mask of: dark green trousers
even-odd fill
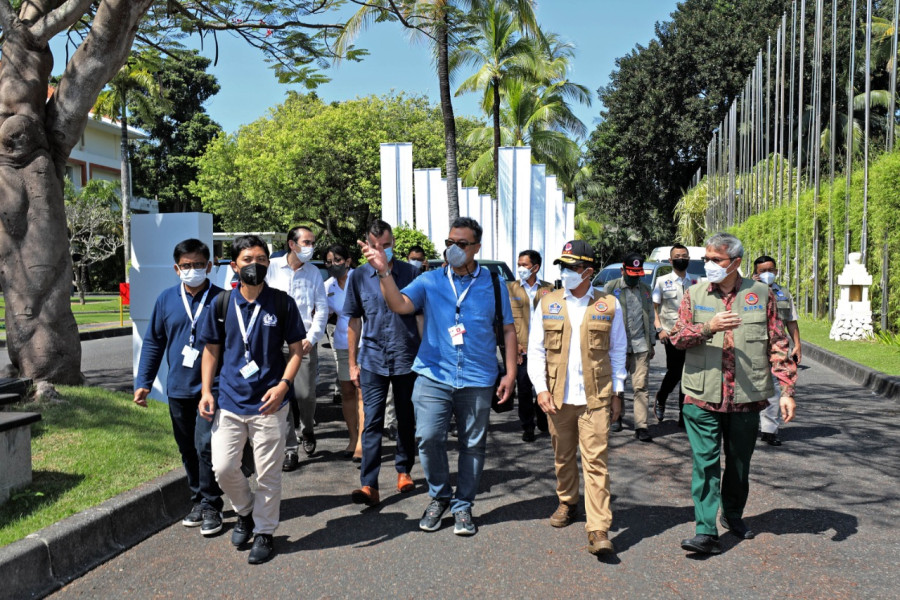
[[[695,509],[696,534],[718,535],[716,516],[721,504],[722,514],[730,518],[742,518],[749,490],[749,469],[759,427],[759,413],[717,413],[704,410],[692,404],[685,404],[683,408],[686,429],[692,450],[693,466],[691,491]],[[724,476],[721,471],[720,450],[724,446],[725,460]]]

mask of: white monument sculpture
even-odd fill
[[[861,253],[849,253],[849,262],[838,277],[838,284],[840,288],[840,296],[835,314],[835,318],[829,336],[832,340],[859,340],[872,338],[873,334],[871,306],[869,298],[869,288],[872,283],[872,276],[867,273],[865,266],[861,264]]]

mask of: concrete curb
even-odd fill
[[[79,337],[81,341],[118,337],[132,334],[132,328],[129,324],[128,326],[97,330],[87,330],[79,333]],[[6,348],[6,340],[2,339],[0,342],[0,348]]]
[[[5,547],[0,548],[0,570],[4,575],[4,584],[0,591],[0,600],[43,597],[182,518],[191,508],[185,472],[179,468],[131,490],[123,493],[99,505],[62,520]]]
[[[803,340],[803,355],[814,360],[845,376],[852,381],[869,389],[880,395],[893,400],[900,400],[900,377],[888,375],[865,366],[813,344]]]

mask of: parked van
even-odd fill
[[[659,247],[655,247],[646,260],[658,262],[668,261],[670,257],[670,253],[672,246],[663,246]],[[688,246],[688,250],[691,260],[698,260],[705,256],[705,247]]]

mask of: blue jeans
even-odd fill
[[[413,396],[420,461],[429,487],[429,496],[436,499],[451,500],[451,513],[471,508],[478,490],[483,469],[493,387],[472,387],[457,389],[420,375],[416,380]],[[457,487],[454,495],[450,482],[449,466],[446,445],[451,414],[456,415],[459,453],[457,469]]]
[[[411,473],[415,458],[415,422],[411,397],[416,374],[412,373],[390,376],[383,376],[361,367],[360,380],[364,409],[364,423],[362,435],[362,460],[360,470],[361,485],[379,489],[378,479],[381,463],[382,439],[387,395],[389,386],[393,386],[398,432],[395,457],[395,468],[398,473]]]
[[[217,482],[212,468],[211,451],[211,422],[201,417],[198,412],[199,398],[183,399],[169,397],[168,402],[175,440],[180,452],[187,477],[193,503],[220,511],[223,507],[222,492]]]

